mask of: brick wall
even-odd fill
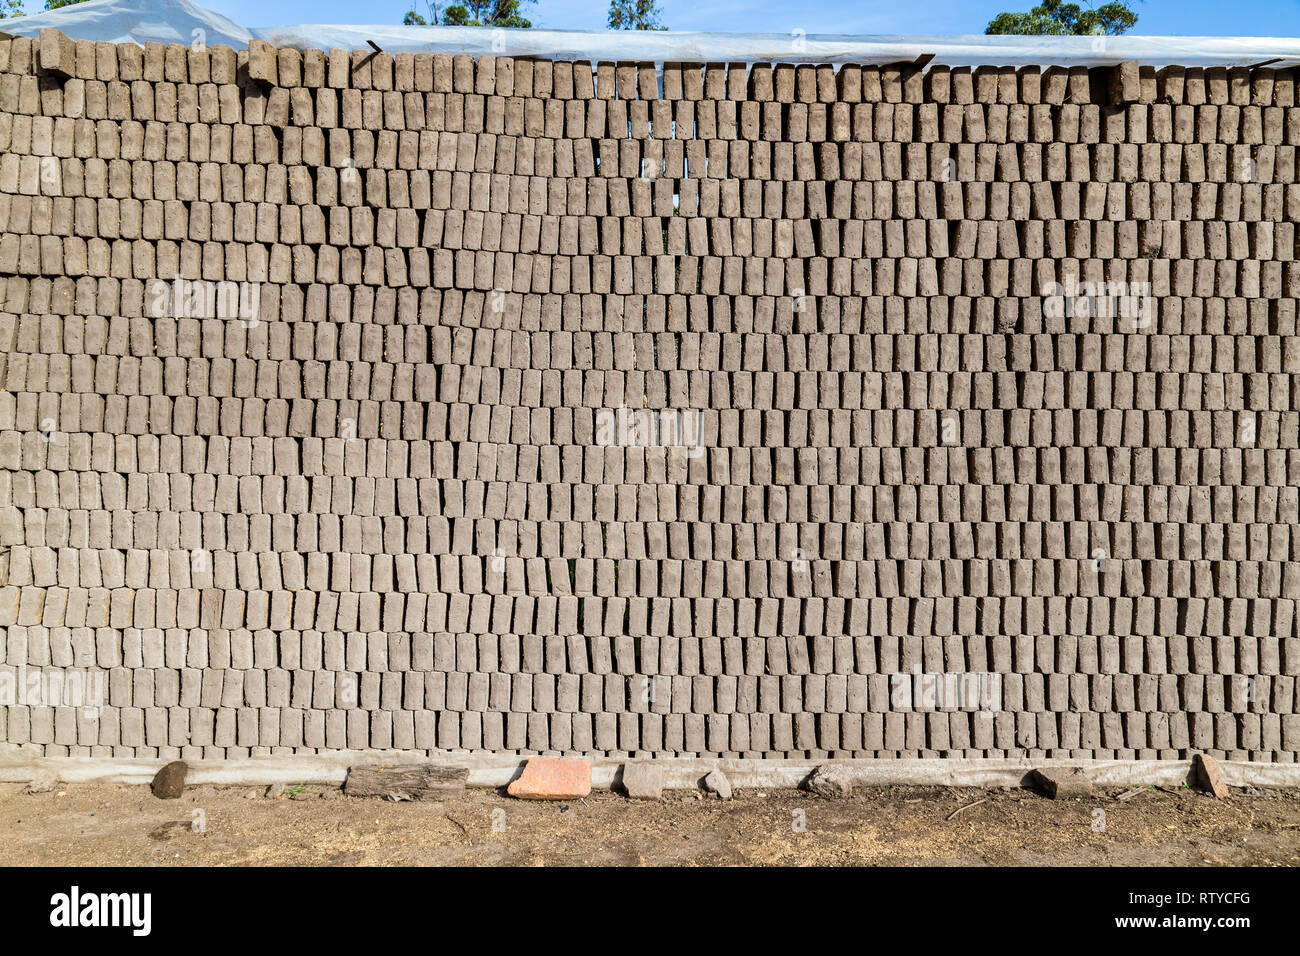
[[[421,55],[76,43],[49,32],[0,44],[0,640],[1,740],[61,755],[229,757],[346,748],[803,756],[1042,756],[1177,758],[1199,748],[1224,758],[1293,762],[1300,751],[1299,520],[1296,149],[1300,135],[1294,71],[940,68],[672,65],[598,64]],[[104,684],[90,709],[49,691],[52,674]]]

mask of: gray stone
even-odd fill
[[[732,795],[732,787],[727,777],[720,770],[713,770],[703,778],[703,785],[706,790],[717,795],[721,800],[729,800]]]
[[[818,796],[830,798],[850,796],[853,788],[853,782],[847,770],[841,767],[833,765],[823,765],[816,768],[806,781],[806,789]]]
[[[54,771],[44,770],[38,772],[23,789],[22,793],[33,794],[51,792],[56,788],[59,782],[58,776]]]

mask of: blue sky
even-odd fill
[[[1000,11],[1030,9],[1039,0],[929,0],[904,4],[892,0],[828,0],[812,3],[792,3],[787,0],[659,0],[663,20],[671,29],[740,32],[788,32],[797,28],[809,33],[874,33],[879,34],[982,33],[988,21]],[[1137,0],[1130,4],[1140,17],[1134,35],[1300,36],[1300,0]],[[194,0],[247,26],[311,23],[357,24],[398,23],[413,0],[373,0],[359,5],[353,0]],[[604,30],[608,0],[539,0],[526,6],[525,12],[539,28]]]

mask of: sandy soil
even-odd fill
[[[444,801],[407,803],[344,797],[336,788],[293,788],[284,796],[269,799],[261,788],[193,786],[176,801],[158,800],[143,786],[61,785],[52,792],[30,794],[16,784],[0,784],[0,864],[9,865],[755,865],[778,864],[813,865],[1300,865],[1300,790],[1235,791],[1223,802],[1187,789],[1102,790],[1087,798],[1050,801],[1029,791],[902,787],[863,790],[846,799],[823,799],[796,791],[739,791],[730,802],[678,790],[659,803],[634,802],[604,791],[570,803],[519,802],[493,790],[472,789]]]

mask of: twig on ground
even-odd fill
[[[988,801],[990,797],[986,797],[971,803],[960,807],[953,811],[945,820],[951,820],[960,813],[975,806],[977,806]]]

